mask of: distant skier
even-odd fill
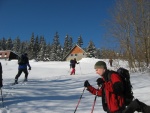
[[[71,61],[71,64],[72,70],[70,75],[74,75],[73,74],[75,75],[75,70],[76,64],[78,64],[80,63],[76,61],[76,58],[73,58],[75,59]]]
[[[109,60],[110,67],[112,67],[113,61],[114,60],[110,59]]]
[[[0,63],[0,88],[3,87],[3,83],[2,74],[3,73],[2,68],[1,61]]]
[[[29,68],[29,70],[31,70],[31,66],[30,66],[28,58],[28,54],[26,53],[22,55],[20,56],[22,57],[18,58],[18,65],[19,65],[18,69],[18,73],[15,78],[15,84],[18,84],[18,79],[22,73],[23,71],[25,73],[25,77],[24,81],[27,81],[28,79],[28,74],[27,65]]]
[[[72,67],[73,59],[71,59],[70,62],[70,70]]]

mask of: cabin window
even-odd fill
[[[77,56],[77,54],[74,55]]]
[[[73,54],[70,55],[73,56]]]
[[[0,57],[2,57],[2,53],[0,53]]]
[[[84,53],[83,54],[84,56]]]

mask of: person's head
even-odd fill
[[[73,59],[76,60],[76,58]]]
[[[106,63],[103,61],[100,61],[96,62],[96,63],[94,67],[96,71],[96,73],[100,75],[101,76],[104,74],[107,69]]]
[[[28,56],[28,54],[26,53],[23,55]]]

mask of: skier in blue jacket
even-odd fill
[[[18,65],[19,65],[18,69],[18,73],[15,78],[15,84],[18,84],[18,79],[22,73],[23,71],[25,73],[25,77],[24,81],[27,81],[28,79],[28,72],[27,68],[28,66],[30,71],[31,69],[31,67],[29,63],[28,54],[26,53],[22,55],[20,55],[22,56],[18,58]]]

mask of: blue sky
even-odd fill
[[[51,43],[53,38],[56,31],[59,33],[61,43],[63,44],[66,34],[68,34],[73,37],[74,42],[76,42],[78,38],[81,34],[83,39],[85,48],[90,40],[91,40],[95,43],[96,47],[106,47],[110,46],[106,44],[105,35],[107,34],[107,30],[101,25],[106,21],[104,20],[110,19],[110,15],[109,11],[113,6],[115,2],[114,0],[0,0],[0,38],[4,37],[6,38],[10,37],[13,39],[17,37],[18,36],[23,40],[29,40],[33,31],[35,35],[43,35],[46,39],[46,41]]]

